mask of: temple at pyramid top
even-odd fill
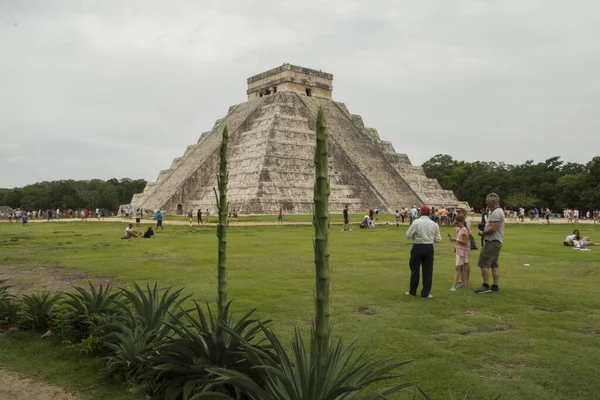
[[[248,78],[248,88],[247,93],[249,101],[280,92],[293,92],[301,95],[331,100],[333,87],[332,84],[333,78],[332,74],[286,63],[278,67]]]

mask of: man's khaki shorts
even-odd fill
[[[483,268],[499,268],[498,260],[502,246],[502,242],[495,241],[491,242],[487,241],[489,242],[485,242],[483,247],[481,250],[478,261],[478,267]]]

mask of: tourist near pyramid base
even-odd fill
[[[216,121],[212,129],[202,134],[197,143],[189,146],[181,157],[174,159],[169,169],[160,172],[156,182],[148,182],[143,192],[133,196],[131,204],[121,206],[134,209],[142,208],[147,212],[160,210],[167,214],[184,214],[191,210],[201,209],[214,215],[217,211],[215,193],[219,163],[219,150],[223,129],[227,126],[229,134],[228,162],[229,178],[229,209],[244,214],[277,214],[280,208],[287,214],[311,214],[313,210],[314,161],[316,120],[319,106],[324,108],[329,134],[330,213],[341,213],[346,204],[351,213],[361,213],[370,208],[393,213],[397,209],[427,204],[436,207],[455,207],[459,202],[451,191],[443,190],[437,181],[426,177],[421,166],[413,166],[407,155],[397,153],[390,142],[382,141],[375,129],[365,127],[360,116],[350,113],[345,104],[332,100],[332,74],[287,64],[278,67],[248,79],[248,101],[231,107],[225,117]]]

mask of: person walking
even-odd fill
[[[202,224],[203,226],[202,215],[202,210],[199,208],[197,211],[197,223],[198,225]]]
[[[421,292],[421,297],[425,299],[434,297],[430,293],[431,293],[434,258],[434,250],[433,243],[439,243],[441,240],[439,226],[428,217],[432,209],[428,205],[424,205],[420,208],[421,216],[413,221],[408,230],[405,236],[413,242],[409,263],[411,272],[410,281],[410,290],[404,295],[416,296],[416,292],[419,284],[421,266],[423,271],[423,286]]]
[[[156,214],[156,219],[157,225],[156,230],[157,228],[157,231],[160,226],[161,230],[164,229],[162,225],[163,219],[163,217],[160,209],[159,209]]]
[[[342,231],[346,231],[344,232],[351,231],[351,230],[349,226],[349,219],[348,210],[348,206],[346,205],[343,210],[343,219],[344,223]]]
[[[504,238],[504,233],[505,215],[503,210],[500,206],[500,197],[495,193],[491,193],[486,196],[486,204],[489,214],[484,228],[479,230],[478,234],[483,238],[484,243],[479,256],[478,263],[478,267],[480,267],[483,281],[482,286],[474,291],[478,294],[485,294],[499,291],[499,265],[498,261]],[[492,271],[492,275],[493,283],[490,287],[490,268]]]

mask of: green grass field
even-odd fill
[[[462,395],[472,386],[476,399],[489,399],[502,392],[504,399],[593,399],[600,393],[600,297],[600,247],[581,252],[564,247],[561,240],[573,230],[570,225],[514,225],[507,225],[505,243],[501,254],[501,292],[477,296],[472,290],[480,284],[479,268],[472,267],[472,289],[450,292],[454,266],[453,248],[447,238],[450,228],[442,228],[443,243],[437,245],[432,300],[403,296],[408,287],[410,242],[405,238],[406,227],[379,227],[375,230],[361,230],[345,233],[333,225],[330,242],[333,294],[334,336],[348,340],[359,339],[359,346],[376,352],[380,356],[413,361],[400,370],[404,381],[418,382],[434,399],[447,398],[448,387]],[[166,226],[154,239],[120,240],[125,223],[77,223],[32,223],[26,231],[18,224],[0,223],[0,273],[17,268],[24,271],[42,267],[64,267],[65,279],[85,284],[85,276],[73,274],[72,268],[127,286],[133,281],[158,280],[161,287],[182,286],[195,300],[214,302],[216,298],[216,228],[209,227]],[[231,226],[228,232],[229,295],[238,314],[257,307],[260,316],[274,320],[274,330],[288,339],[295,324],[308,332],[313,314],[314,267],[312,249],[312,226]],[[37,377],[79,392],[88,398],[117,398],[109,388],[100,394],[98,386],[104,387],[95,368],[81,368],[81,357],[55,357],[57,343],[43,342],[29,335],[11,333],[0,336],[0,366]],[[598,240],[600,226],[581,225],[582,233]],[[17,283],[24,288],[30,279],[45,279],[42,273],[38,278],[23,278]],[[392,398],[403,399],[413,398],[410,392]],[[474,265],[478,254],[476,250],[472,255]],[[122,398],[133,398],[124,392]]]

